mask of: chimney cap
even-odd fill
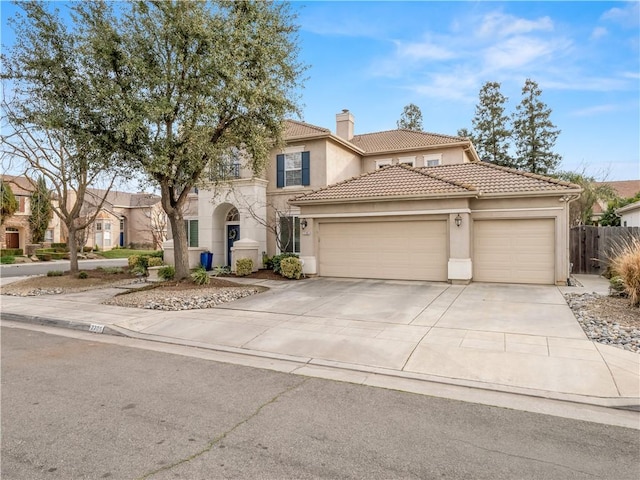
[[[347,109],[342,109],[343,114],[344,113],[348,113],[350,111]]]

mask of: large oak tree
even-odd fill
[[[96,65],[112,83],[117,91],[112,94],[114,117],[125,111],[123,126],[136,157],[137,166],[160,188],[162,206],[168,217],[174,241],[176,277],[183,278],[189,275],[187,240],[183,214],[188,195],[206,171],[214,171],[230,148],[240,148],[256,175],[266,166],[270,149],[281,142],[284,118],[298,112],[297,93],[305,67],[298,61],[297,30],[292,13],[286,3],[258,1],[211,2],[158,1],[129,3],[117,19],[106,13],[104,7],[94,3],[81,8],[93,47],[90,53]]]

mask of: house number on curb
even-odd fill
[[[104,327],[104,325],[92,324],[90,324],[90,326],[89,331],[95,333],[103,333]]]

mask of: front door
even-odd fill
[[[19,247],[19,233],[17,232],[6,232],[5,237],[5,241],[8,249],[18,249]]]
[[[236,240],[238,240],[240,236],[240,225],[227,225],[227,266],[231,267],[231,248]]]

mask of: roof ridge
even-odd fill
[[[361,137],[365,136],[376,135],[385,133],[404,132],[441,137],[444,137],[454,139],[458,139],[462,141],[470,139],[463,137],[431,132],[414,130],[403,128],[398,128],[396,129],[390,129],[381,131],[371,132],[354,135],[354,137]]]
[[[552,177],[519,170],[509,167],[498,165],[492,163],[486,162],[479,162],[479,164],[485,167],[492,168],[505,171],[527,177],[545,181],[556,184],[564,186],[571,186],[580,188],[578,185],[562,180],[557,179]]]
[[[426,170],[433,167],[424,167],[418,168],[403,164],[396,165],[409,170],[414,171],[423,175],[458,187],[463,188],[470,191],[479,191],[471,185],[440,177],[431,173]]]

